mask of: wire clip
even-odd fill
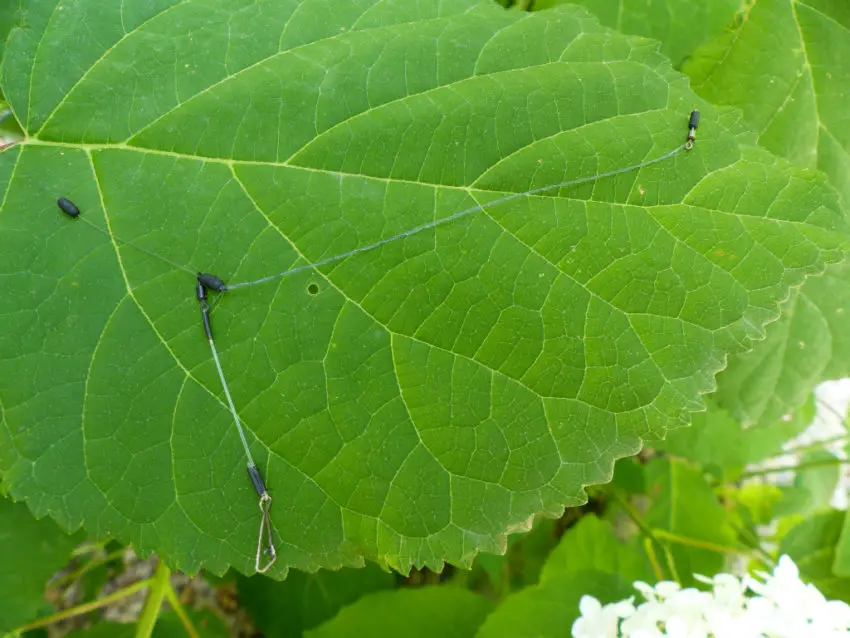
[[[700,117],[700,111],[695,109],[691,113],[688,126],[689,130],[687,141],[685,145],[685,150],[691,150],[694,146],[696,131],[699,125]]]
[[[266,573],[276,561],[277,555],[273,542],[272,527],[270,516],[270,510],[272,499],[267,490],[263,480],[256,465],[250,464],[247,468],[249,476],[259,496],[259,505],[261,516],[255,562],[255,570],[259,573]],[[264,565],[262,561],[264,553],[268,558]],[[264,532],[266,537],[264,542]]]

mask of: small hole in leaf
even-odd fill
[[[307,290],[308,294],[313,295],[317,295],[319,291],[319,287],[316,283],[312,283],[308,285]]]

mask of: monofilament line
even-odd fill
[[[75,221],[84,223],[104,236],[112,242],[123,244],[129,246],[174,268],[194,275],[195,270],[180,264],[158,253],[147,249],[132,241],[121,238],[112,232],[111,229],[105,229],[81,215],[78,207],[66,197],[61,197],[57,200],[60,210]],[[49,189],[37,179],[33,179],[42,191],[49,192]],[[106,218],[107,226],[109,226],[109,220]],[[106,211],[104,206],[104,215],[106,215]],[[66,209],[69,205],[71,209]]]
[[[233,290],[268,283],[299,272],[316,268],[360,254],[390,243],[451,222],[491,207],[521,198],[602,179],[637,170],[666,160],[685,149],[687,145],[683,144],[660,156],[640,163],[587,177],[578,178],[536,188],[502,197],[483,204],[478,204],[443,218],[417,226],[411,229],[366,245],[312,263],[306,264],[254,280],[227,284],[227,290]]]
[[[105,236],[112,241],[129,246],[139,251],[163,262],[177,269],[194,275],[195,271],[187,267],[177,263],[159,254],[149,250],[132,241],[122,239],[83,217],[76,218]]]
[[[219,358],[215,344],[213,339],[208,339],[213,358],[233,419],[244,449],[248,467],[256,466],[249,448],[247,440],[233,401],[229,389]]]

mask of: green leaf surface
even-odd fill
[[[8,631],[34,619],[44,600],[45,585],[52,575],[67,564],[72,550],[83,538],[82,534],[67,535],[50,519],[35,520],[25,504],[12,502],[0,495],[0,632]]]
[[[6,40],[13,28],[21,23],[24,13],[22,6],[23,0],[6,0],[0,4],[0,60],[1,62],[5,49]],[[2,103],[2,95],[0,95],[0,103]]]
[[[850,6],[842,0],[759,0],[736,29],[702,46],[684,68],[698,93],[716,104],[727,104],[741,108],[749,125],[757,132],[760,145],[805,167],[820,168],[842,194],[846,205],[850,200],[850,137],[847,132],[845,95],[850,73],[846,60],[850,54]],[[769,327],[768,338],[749,354],[731,357],[728,370],[718,378],[719,394],[716,401],[746,423],[767,423],[794,409],[819,381],[850,375],[850,350],[844,316],[850,309],[850,265],[831,266],[823,277],[810,279],[787,304],[781,320]]]
[[[544,566],[541,576],[541,582],[545,584],[549,582],[567,578],[580,572],[600,572],[620,575],[625,582],[629,583],[637,580],[650,581],[654,580],[652,569],[645,554],[636,542],[625,543],[616,537],[611,523],[599,519],[593,515],[582,516],[577,524],[566,532]]]
[[[83,630],[74,631],[68,634],[68,638],[132,638],[137,636],[137,626],[131,623],[104,622],[98,622]],[[226,638],[230,635],[222,620],[209,610],[195,610],[190,608],[185,611],[200,638]],[[171,610],[166,610],[160,614],[151,634],[151,638],[184,638],[188,635],[185,627],[176,613]]]
[[[540,583],[506,597],[484,623],[478,634],[479,638],[509,638],[569,636],[572,624],[579,615],[579,601],[583,595],[592,595],[604,602],[614,602],[635,594],[630,584],[635,580],[654,580],[645,553],[633,543],[626,543],[616,538],[611,524],[592,515],[581,517],[577,524],[567,530],[543,567]]]
[[[819,450],[803,455],[800,460],[800,464],[813,463],[827,463],[820,466],[809,467],[795,474],[793,485],[783,489],[783,498],[775,505],[775,513],[779,516],[801,515],[806,516],[829,509],[832,496],[837,486],[841,471],[841,466],[831,461],[838,461],[833,454],[823,450]]]
[[[276,581],[261,575],[250,577],[239,576],[237,582],[240,604],[250,614],[256,628],[267,638],[302,636],[306,630],[313,628],[336,615],[341,608],[372,592],[392,588],[395,582],[395,576],[370,563],[360,569],[347,568],[337,571],[322,570],[311,574],[292,569],[284,581]]]
[[[198,634],[200,638],[226,638],[230,635],[224,622],[215,614],[209,610],[196,610],[189,608],[184,610]],[[185,638],[187,634],[186,628],[176,613],[171,609],[160,614],[152,634],[152,638]]]
[[[809,517],[789,530],[780,543],[779,553],[788,555],[794,560],[800,570],[801,577],[808,582],[815,584],[826,597],[850,601],[850,579],[836,576],[833,570],[836,559],[836,546],[839,542],[846,513],[839,511],[830,511]]]
[[[614,476],[611,483],[611,487],[620,490],[626,494],[643,494],[645,490],[644,464],[636,457],[620,459],[615,465],[615,469]],[[656,447],[657,442],[653,441],[650,447]]]
[[[698,45],[721,34],[741,10],[745,0],[704,0],[698,3],[691,0],[659,0],[649,1],[617,0],[534,0],[534,10],[547,9],[569,3],[581,5],[596,16],[603,25],[627,34],[644,36],[662,41],[661,51],[671,59],[677,69]]]
[[[492,594],[497,598],[513,589],[520,589],[538,582],[544,563],[558,541],[556,534],[557,521],[549,518],[536,518],[530,531],[512,534],[508,537],[506,553],[502,554],[479,553],[476,557],[474,567],[481,568],[487,575],[492,587]]]
[[[845,201],[850,202],[850,131],[846,123],[846,88],[850,82],[850,67],[846,62],[850,54],[850,5],[844,0],[760,0],[754,4],[736,29],[700,48],[684,67],[697,93],[716,104],[733,105],[742,109],[747,121],[758,134],[760,145],[803,166],[822,169],[842,193]]]
[[[814,396],[810,394],[808,401],[784,418],[780,418],[765,425],[744,427],[741,421],[731,417],[728,412],[709,402],[707,411],[694,415],[691,427],[670,431],[665,441],[653,444],[655,448],[665,450],[676,456],[691,460],[706,469],[719,469],[719,476],[724,476],[729,480],[736,480],[744,466],[781,454],[783,445],[806,429],[814,417]],[[725,397],[731,397],[730,385],[720,385]],[[722,391],[718,391],[712,398],[718,398]],[[768,331],[775,325],[770,324]]]
[[[635,593],[631,586],[618,575],[604,572],[571,572],[568,577],[557,578],[523,590],[507,597],[485,621],[477,634],[477,638],[565,638],[571,635],[571,626],[579,615],[579,603],[582,596],[587,595],[593,596],[605,603],[618,601]]]
[[[832,568],[832,572],[837,576],[846,578],[850,576],[850,516],[846,511],[843,520],[843,525],[835,549],[835,554]]]
[[[135,625],[128,623],[106,622],[97,622],[89,627],[80,630],[74,631],[68,634],[68,638],[135,638],[136,634]]]
[[[850,375],[850,337],[846,329],[846,316],[850,311],[850,261],[829,266],[823,275],[808,279],[784,306],[782,316],[767,327],[767,339],[756,344],[752,351],[730,357],[728,368],[717,376],[718,390],[712,398],[746,425],[766,426],[793,414],[815,386],[823,380],[841,378]]]
[[[68,528],[83,523],[93,536],[118,538],[185,571],[253,570],[259,516],[241,448],[200,324],[192,274],[201,269],[240,283],[354,250],[475,205],[545,185],[624,169],[680,148],[695,95],[649,42],[608,32],[577,7],[527,14],[475,2],[158,0],[142,3],[34,0],[26,28],[13,31],[3,64],[3,89],[29,140],[0,154],[0,273],[5,330],[0,331],[0,466],[14,495]],[[760,337],[792,287],[840,256],[847,232],[836,194],[820,179],[741,142],[738,116],[704,105],[698,146],[657,163],[542,195],[522,197],[339,261],[225,295],[212,314],[215,336],[237,409],[274,500],[271,512],[280,555],[275,570],[362,565],[364,555],[405,572],[413,565],[470,564],[477,551],[503,548],[503,536],[541,513],[555,516],[586,499],[583,486],[610,480],[614,459],[637,452],[642,439],[685,424],[728,356]],[[69,196],[105,234],[59,215],[54,200]],[[116,238],[166,256],[166,264]]]
[[[706,481],[700,468],[689,463],[673,459],[652,461],[647,467],[647,493],[653,499],[645,518],[646,524],[654,530],[661,530],[677,538],[667,543],[671,550],[681,582],[685,585],[693,585],[693,574],[712,575],[722,570],[724,563],[724,551],[737,547],[736,535],[730,524],[730,515],[724,509]],[[705,549],[706,544],[711,545],[717,549]]]
[[[462,588],[447,586],[435,586],[415,589],[399,589],[369,594],[352,605],[342,609],[337,616],[305,634],[309,638],[383,638],[387,636],[404,636],[412,638],[438,636],[449,638],[472,638],[482,622],[492,609],[492,604],[485,598]]]

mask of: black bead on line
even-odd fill
[[[700,119],[700,111],[695,109],[691,113],[688,126],[689,130],[687,141],[685,145],[686,150],[691,150],[694,145],[696,130],[698,128]]]
[[[219,292],[224,292],[228,290],[227,286],[221,278],[209,273],[199,273],[197,275],[197,280],[199,284],[204,286],[207,289]]]
[[[73,202],[68,199],[64,197],[60,197],[57,201],[57,204],[62,212],[68,216],[72,218],[77,218],[80,214],[80,210]]]

